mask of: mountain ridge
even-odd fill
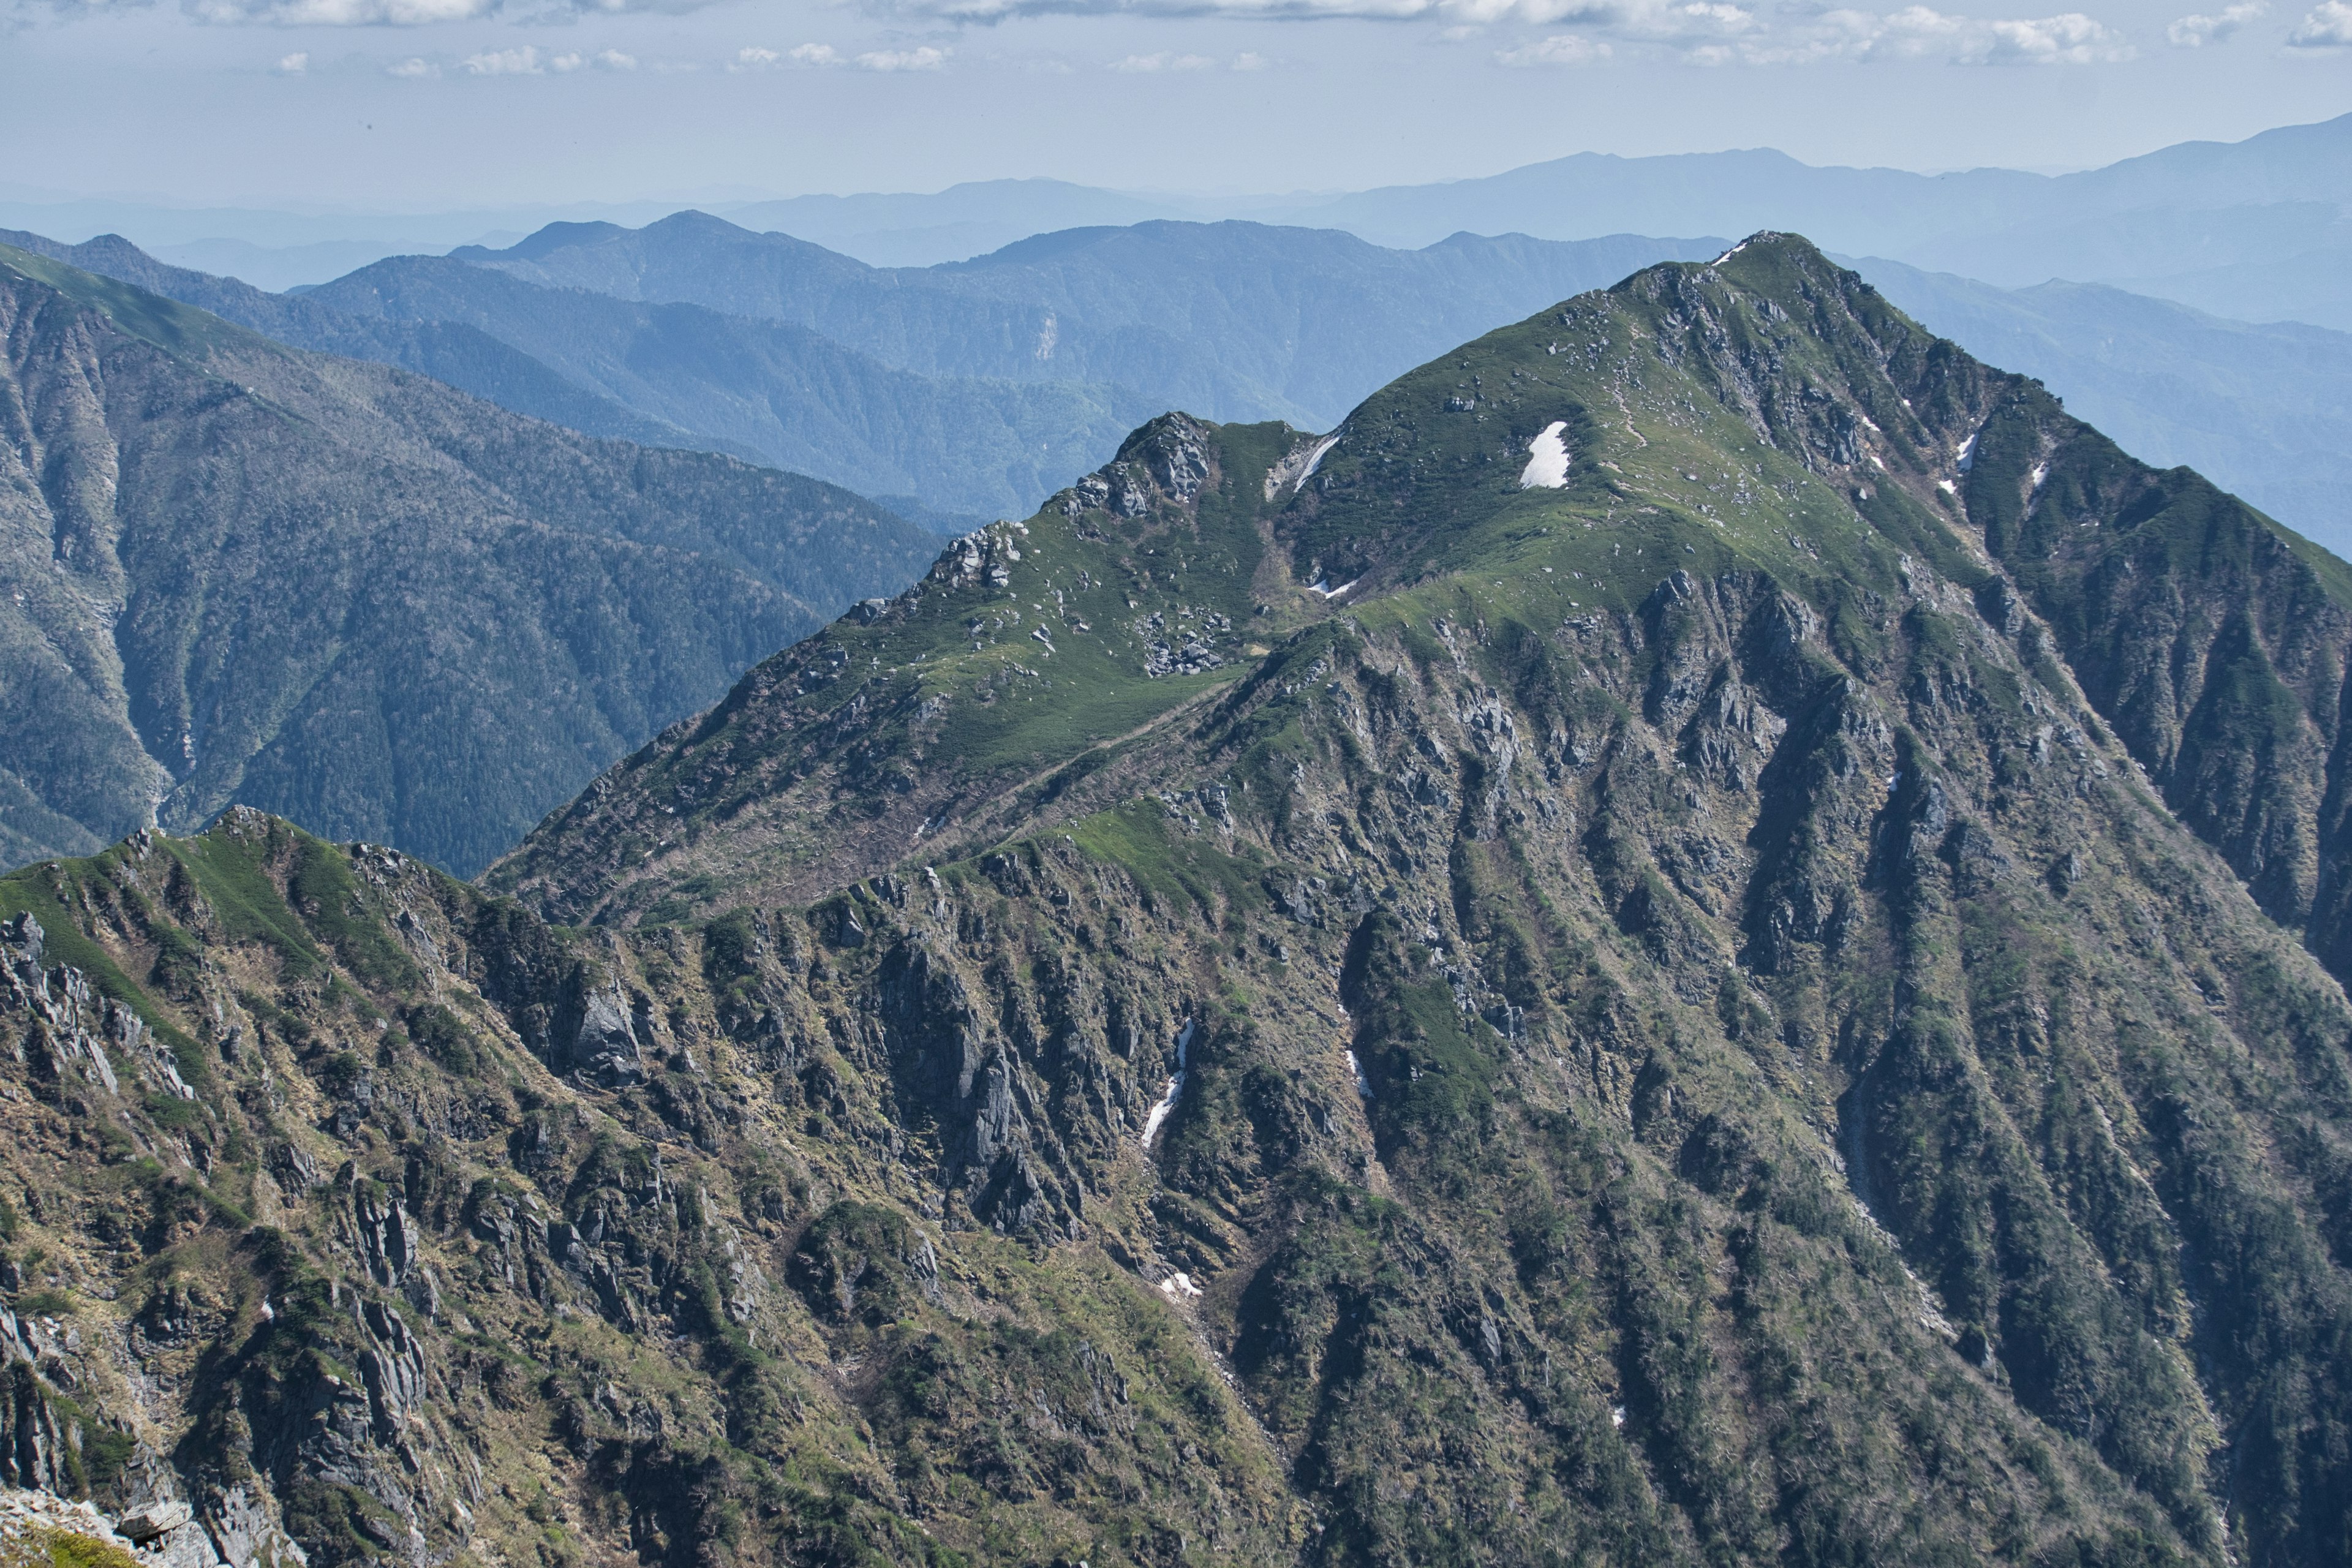
[[[0,1071],[9,1399],[47,1443],[0,1454],[48,1485],[186,1499],[191,1568],[231,1538],[329,1568],[433,1558],[575,1563],[1846,1563],[2311,1568],[2342,1559],[2352,1381],[2352,1005],[2330,973],[2347,568],[2191,473],[2137,465],[2027,379],[1977,363],[1797,237],[1760,233],[1711,262],[1662,265],[1460,346],[1375,393],[1334,437],[1162,416],[1033,516],[961,539],[898,598],[865,603],[646,745],[473,887],[371,845],[328,845],[256,811],[0,878]]]
[[[14,530],[8,602],[7,859],[89,850],[139,826],[194,826],[241,797],[476,866],[640,736],[721,690],[732,674],[863,590],[893,586],[931,536],[845,492],[721,458],[604,444],[508,414],[404,372],[300,353],[189,307],[9,247],[0,247],[11,439],[4,490]]]

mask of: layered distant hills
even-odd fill
[[[558,225],[509,251],[383,260],[318,289],[286,297],[156,263],[118,238],[66,247],[26,235],[12,240],[185,301],[291,343],[404,364],[526,412],[602,433],[727,450],[841,483],[922,516],[973,521],[1026,512],[1072,468],[1099,462],[1142,417],[1174,405],[1218,417],[1286,417],[1318,427],[1336,421],[1363,393],[1450,342],[1656,259],[1715,254],[1718,242],[1622,238],[1571,245],[1460,238],[1419,253],[1386,250],[1337,233],[1173,224],[1046,236],[961,268],[877,269],[781,235],[756,234],[689,212],[635,232],[599,225]]]
[[[328,843],[257,810],[0,877],[0,1341],[14,1479],[151,1510],[171,1563],[795,1565],[2013,1565],[2017,1568],[2334,1568],[2352,1557],[2352,569],[2191,470],[2141,464],[2036,385],[1926,330],[1799,237],[1761,233],[1709,262],[1659,264],[1448,348],[1316,432],[1163,415],[1032,514],[956,540],[914,584],[782,651],[605,773],[472,886],[376,846]],[[324,384],[442,433],[436,508],[485,470],[393,371],[257,348],[215,320],[15,262],[16,320],[56,321],[18,371],[109,393],[26,403],[88,415],[32,474],[57,516],[96,517],[107,493],[234,497],[249,453],[295,452],[344,485],[369,431]],[[376,433],[363,514],[443,553],[529,531],[484,506],[437,531],[408,446]],[[425,405],[611,489],[617,454],[432,391]],[[430,599],[496,573],[503,543],[442,574],[385,545],[354,592]],[[63,522],[56,563],[24,553],[14,593],[99,557]],[[227,562],[272,510],[195,510]],[[298,612],[343,581],[322,570],[278,591]]]
[[[670,721],[714,700],[740,671],[866,595],[896,591],[936,550],[936,537],[848,491],[724,457],[599,440],[512,414],[412,374],[288,348],[196,310],[19,250],[0,246],[0,860],[86,852],[149,823],[184,832],[236,800],[288,813],[343,837],[394,842],[465,872],[479,868],[609,763]]]
[[[805,242],[687,212],[634,230],[608,224],[557,224],[509,248],[384,260],[318,289],[281,296],[158,263],[119,238],[68,247],[23,235],[16,242],[210,310],[289,342],[404,365],[532,415],[601,435],[720,450],[817,475],[951,529],[1027,510],[1073,465],[1097,461],[1132,423],[1161,408],[1327,429],[1371,388],[1449,343],[1657,259],[1712,258],[1725,242],[1618,237],[1574,243],[1458,234],[1419,251],[1387,250],[1331,230],[1159,221],[1042,234],[968,262],[919,268],[877,268]],[[2315,539],[2352,546],[2352,336],[2287,321],[2255,328],[2114,288],[2005,289],[1877,258],[1855,265],[1930,327],[2043,380],[2151,461],[2193,463]]]

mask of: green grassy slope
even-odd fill
[[[0,882],[90,974],[187,1042],[205,1125],[128,1049],[105,1093],[48,1022],[1,1107],[35,1158],[1,1193],[32,1226],[8,1245],[27,1281],[93,1300],[74,1375],[96,1411],[126,1412],[102,1366],[235,1368],[236,1420],[212,1382],[122,1419],[213,1508],[248,1463],[307,1549],[332,1568],[398,1552],[404,1520],[449,1555],[698,1562],[2329,1564],[2345,1556],[2352,1321],[2352,1006],[2263,878],[2328,820],[2204,818],[2184,805],[2317,768],[2335,570],[2192,476],[2138,469],[2039,393],[1928,338],[1798,240],[1762,236],[1718,265],[1653,269],[1417,371],[1325,439],[1165,417],[1034,519],[969,540],[897,600],[864,605],[608,774],[476,889],[253,816]],[[268,1198],[271,1279],[325,1280],[327,1306],[256,1341],[223,1257],[251,1247]],[[377,1426],[362,1369],[409,1356],[437,1406]],[[1525,488],[1530,442],[1560,424],[1564,484]],[[181,1300],[216,1302],[215,1326],[156,1349]],[[203,1174],[146,1187],[107,1174],[138,1158]]]

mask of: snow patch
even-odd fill
[[[2031,476],[2031,485],[2032,491],[2037,492],[2045,482],[2048,471],[2048,466],[2045,462],[2038,464],[2032,470]]]
[[[1361,579],[1358,578],[1334,588],[1328,585],[1327,578],[1310,585],[1309,591],[1317,594],[1328,600],[1342,596],[1353,589]]]
[[[1621,1404],[1611,1407],[1611,1415],[1613,1427],[1622,1428],[1626,1419],[1626,1407]]]
[[[1744,241],[1734,246],[1720,256],[1710,265],[1720,266],[1745,249],[1748,242]]]
[[[1316,473],[1323,458],[1340,442],[1341,436],[1339,432],[1328,437],[1314,448],[1300,476],[1298,482],[1301,486]]]
[[[1937,488],[1945,493],[1957,496],[1957,490],[1953,482],[1948,479],[1937,481]]]
[[[1312,447],[1296,448],[1268,470],[1264,485],[1265,499],[1271,503],[1286,492],[1294,493],[1312,477],[1322,459],[1342,438],[1343,430],[1323,437]]]
[[[1177,1068],[1168,1081],[1162,1099],[1150,1110],[1141,1138],[1141,1147],[1148,1152],[1160,1127],[1180,1100],[1186,1076],[1186,1065],[1189,1045],[1195,1029],[1194,1021],[1187,1019],[1176,1040]]]
[[[1570,455],[1561,437],[1565,421],[1553,421],[1529,443],[1531,457],[1520,478],[1521,489],[1540,488],[1559,489],[1566,487]]]
[[[1979,437],[1972,433],[1955,452],[1958,469],[1964,474],[1969,471],[1972,466],[1974,450]]]
[[[1373,1099],[1373,1091],[1355,1053],[1350,1047],[1345,1051],[1348,1068],[1354,1079],[1360,1096],[1368,1101]]]
[[[1199,1298],[1203,1292],[1186,1272],[1179,1271],[1171,1274],[1160,1283],[1160,1289],[1171,1300],[1178,1300]]]

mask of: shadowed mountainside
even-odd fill
[[[478,869],[623,752],[721,692],[742,669],[861,595],[895,589],[913,574],[937,538],[844,490],[722,458],[593,440],[511,415],[409,374],[285,349],[198,310],[17,251],[0,248],[1,514],[8,521],[0,599],[0,863],[90,850],[147,823],[185,831],[240,800]]]
[[[7,1357],[20,1471],[67,1485],[186,1497],[188,1568],[293,1538],[311,1562],[970,1563],[2326,1564],[2343,1559],[2352,1350],[2352,1005],[2326,968],[2346,569],[2191,474],[2137,466],[2038,389],[1935,340],[1799,239],[1760,235],[1716,265],[1659,267],[1461,347],[1369,399],[1332,437],[1164,416],[1034,516],[959,541],[919,584],[775,658],[587,791],[474,888],[367,845],[330,846],[257,813],[0,879],[8,991]]]

